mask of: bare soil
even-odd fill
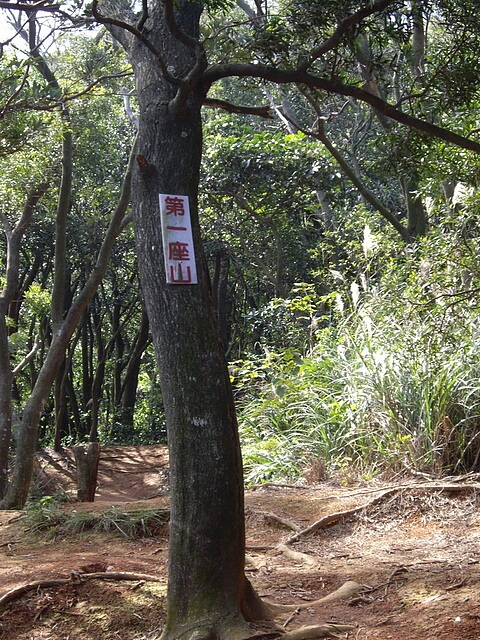
[[[279,621],[288,630],[329,621],[355,625],[355,630],[341,636],[359,640],[480,640],[480,515],[475,478],[463,478],[461,490],[441,489],[438,482],[428,488],[424,480],[415,488],[410,480],[387,485],[399,488],[375,504],[368,504],[386,488],[377,482],[345,485],[334,480],[296,486],[269,485],[246,491],[247,555],[247,574],[259,594],[274,603],[297,603],[304,608],[298,613],[280,615]],[[160,636],[163,622],[167,575],[168,530],[164,528],[155,537],[129,540],[120,534],[87,532],[77,535],[48,532],[34,533],[25,512],[0,511],[0,597],[14,588],[36,581],[69,578],[63,585],[48,588],[41,585],[0,608],[0,639],[24,640],[147,640]],[[145,447],[105,447],[101,454],[98,495],[94,504],[67,502],[61,509],[73,514],[83,511],[106,512],[113,506],[125,513],[146,509],[168,508],[168,457],[164,446]],[[39,455],[41,483],[48,494],[57,492],[61,486],[66,495],[75,496],[75,468],[73,456],[68,450],[62,455],[46,452]],[[335,518],[331,524],[301,538],[290,548],[308,555],[303,561],[291,559],[279,551],[277,546],[295,534],[288,522],[303,529],[329,515],[364,505],[370,505],[353,515]],[[363,584],[362,592],[349,600],[322,606],[307,606],[341,586],[348,579]],[[139,578],[130,581],[87,579],[88,574],[107,571],[147,574],[157,577],[157,582]],[[444,485],[450,488],[455,481],[451,479]]]

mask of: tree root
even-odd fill
[[[279,551],[285,555],[296,562],[302,563],[311,566],[318,566],[319,560],[313,556],[305,553],[296,551],[292,549],[286,544],[281,543],[275,548]]]
[[[265,602],[274,615],[279,613],[295,611],[313,607],[326,605],[336,601],[348,599],[355,595],[364,588],[363,586],[354,581],[347,581],[335,591],[322,598],[302,604],[289,604],[283,605],[269,602]]]
[[[282,640],[315,640],[318,638],[322,638],[329,637],[338,638],[340,633],[345,633],[353,630],[357,627],[353,625],[346,625],[330,623],[325,623],[327,624],[316,626],[305,626],[295,630],[286,633],[281,636]]]
[[[126,572],[110,572],[80,573],[72,570],[69,578],[63,578],[48,580],[40,580],[25,584],[15,588],[4,594],[0,599],[0,610],[2,610],[6,605],[28,593],[40,589],[56,587],[68,584],[77,584],[87,580],[98,579],[120,581],[134,581],[159,582],[162,580],[152,575]]]
[[[298,532],[302,529],[299,525],[290,520],[271,512],[259,512],[263,516],[267,523],[276,522],[294,531]]]
[[[227,640],[275,640],[280,638],[284,640],[315,640],[316,638],[337,637],[339,633],[343,633],[356,628],[351,625],[328,623],[322,625],[302,627],[296,630],[287,632],[266,620],[259,625],[256,632],[254,624],[247,632],[248,626],[232,620],[230,624],[225,624],[226,629],[198,628],[187,631],[179,637],[191,640],[217,640],[221,638]],[[95,579],[121,581],[161,582],[160,578],[147,574],[123,572],[106,572],[82,573],[71,571],[70,577],[48,580],[40,580],[25,584],[9,591],[0,598],[0,611],[6,608],[8,604],[28,593],[39,589],[52,588],[70,584],[78,584],[84,581]],[[289,611],[299,612],[308,607],[328,604],[332,602],[348,598],[357,593],[363,587],[354,581],[348,581],[338,589],[321,599],[301,605],[280,605],[260,600],[247,580],[247,586],[249,590],[249,610],[244,612],[247,619],[264,619],[266,614],[274,616]]]
[[[367,503],[350,509],[330,514],[323,517],[302,530],[298,531],[282,544],[289,545],[310,534],[318,530],[349,516],[354,515],[371,507],[382,501],[387,497],[407,490],[422,491],[450,492],[477,491],[480,487],[480,483],[469,483],[467,484],[447,483],[417,484],[402,485],[394,487],[389,487]]]

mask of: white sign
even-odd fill
[[[197,284],[197,277],[194,246],[192,235],[189,204],[188,196],[165,194],[159,194],[162,229],[163,247],[165,261],[166,281],[170,284]]]

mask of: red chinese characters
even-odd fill
[[[160,207],[162,227],[163,246],[165,261],[166,281],[170,284],[197,284],[197,277],[194,248],[191,227],[188,196],[165,194],[160,194]]]

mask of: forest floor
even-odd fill
[[[260,595],[271,602],[298,604],[298,609],[277,618],[286,630],[327,621],[354,625],[354,630],[338,636],[358,640],[480,640],[480,502],[478,477],[432,481],[402,478],[390,483],[344,483],[331,480],[295,486],[270,484],[246,491],[247,575]],[[0,511],[0,598],[15,588],[40,581],[19,597],[0,607],[0,639],[25,640],[145,640],[158,636],[163,624],[167,574],[168,529],[164,527],[153,537],[130,540],[118,532],[89,531],[73,534],[59,528],[37,532],[28,513]],[[147,510],[168,508],[168,458],[164,447],[104,447],[101,454],[98,496],[93,504],[66,502],[60,510],[74,517],[84,512],[111,513],[112,505],[118,513],[129,514]],[[61,455],[46,451],[40,455],[41,481],[52,492],[62,486],[64,491],[75,496],[75,466],[70,450]],[[353,597],[325,605],[310,605],[351,579],[361,584],[363,589]],[[129,580],[118,580],[119,572],[132,574]],[[316,522],[313,532],[301,532]],[[142,575],[156,576],[156,583]],[[290,539],[299,532],[298,543]],[[114,578],[106,581],[105,572]],[[303,555],[288,554],[292,550]]]

